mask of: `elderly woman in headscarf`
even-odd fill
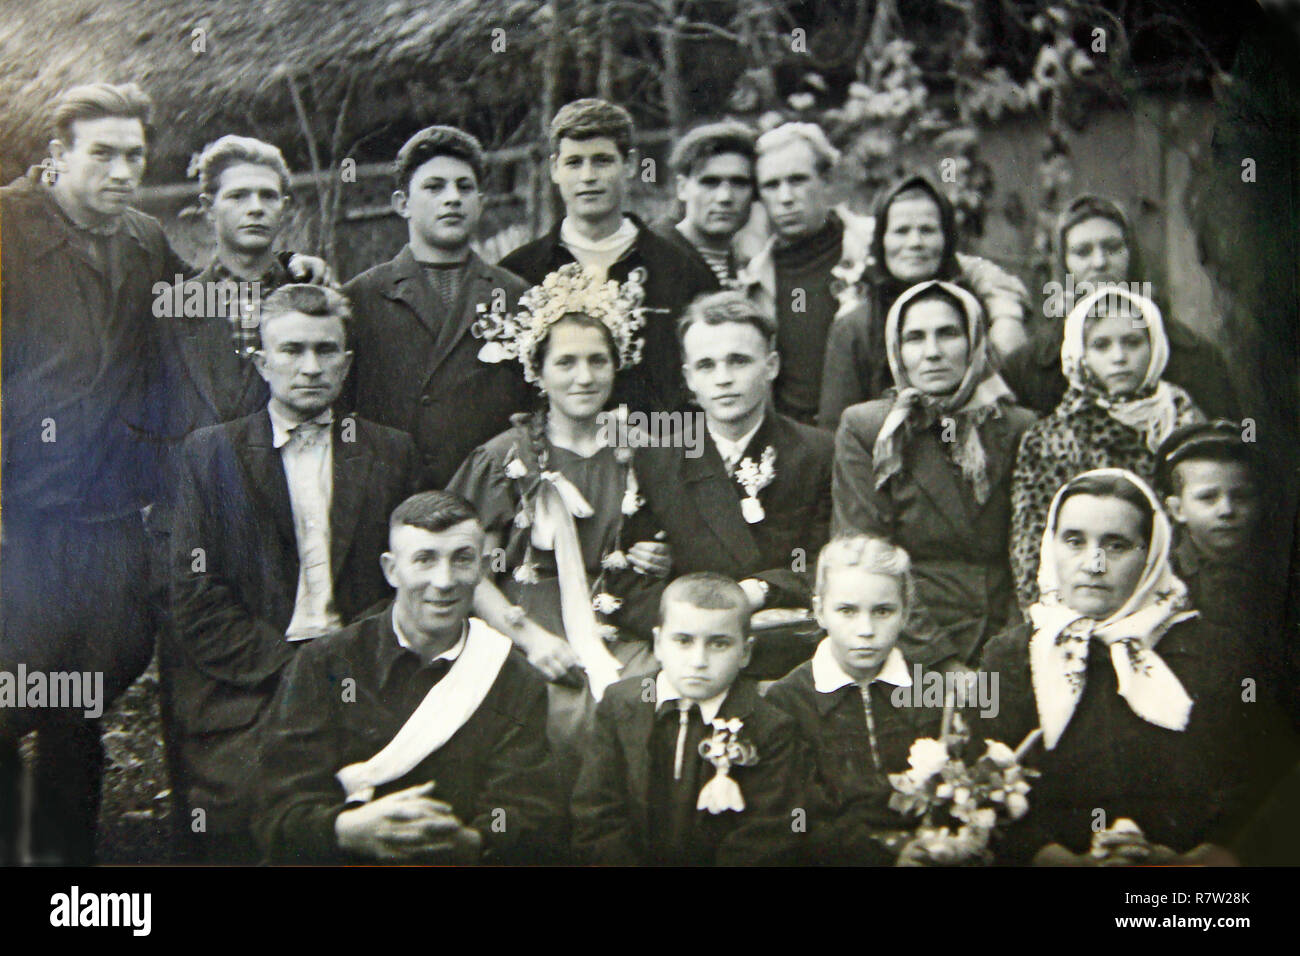
[[[1255,745],[1261,704],[1243,703],[1242,680],[1261,677],[1235,632],[1205,621],[1190,606],[1184,584],[1175,576],[1170,560],[1170,527],[1151,488],[1130,470],[1107,468],[1084,472],[1055,491],[1039,545],[1038,583],[1041,596],[1030,608],[1028,621],[992,639],[985,650],[981,669],[998,678],[1000,710],[978,728],[980,735],[1020,744],[1021,761],[1042,771],[1028,795],[1030,813],[1007,833],[1001,853],[1005,861],[1073,864],[1165,861],[1198,848],[1186,861],[1216,859],[1206,842],[1224,842],[1264,766],[1246,748]]]
[[[1086,194],[1073,199],[1059,215],[1053,237],[1053,280],[1042,308],[1043,318],[1032,330],[1029,346],[1004,359],[1000,371],[1023,405],[1046,415],[1058,404],[1069,386],[1058,363],[1064,330],[1061,318],[1069,313],[1073,304],[1105,283],[1119,283],[1160,303],[1162,298],[1151,291],[1140,261],[1140,250],[1130,221],[1119,205],[1101,196]],[[1168,315],[1163,307],[1170,360],[1164,377],[1185,389],[1207,413],[1221,417],[1238,417],[1237,398],[1220,351],[1200,335]]]
[[[910,661],[929,666],[973,661],[984,641],[1003,628],[1015,609],[1007,546],[1010,515],[1010,477],[1019,441],[1035,415],[1014,405],[1010,390],[990,366],[981,305],[971,293],[951,283],[931,279],[906,290],[891,307],[885,323],[884,346],[895,386],[885,397],[855,405],[844,413],[837,434],[833,473],[833,534],[864,533],[885,537],[911,554],[918,600],[900,648]]]
[[[1162,378],[1170,354],[1161,313],[1155,303],[1120,286],[1107,286],[1094,291],[1077,304],[1066,320],[1059,362],[1070,386],[1052,414],[1036,422],[1022,438],[1012,481],[1012,561],[1021,608],[1028,608],[1037,598],[1038,551],[1052,494],[1074,475],[1093,468],[1124,467],[1150,482],[1155,474],[1159,444],[1178,427],[1205,419],[1186,391]]]
[[[873,228],[865,268],[858,280],[863,287],[863,302],[836,320],[828,333],[817,425],[834,430],[845,408],[880,396],[892,384],[884,350],[884,318],[902,293],[915,284],[934,279],[955,282],[974,292],[988,318],[991,346],[1002,355],[1027,345],[1028,294],[1022,282],[989,260],[959,252],[955,208],[943,192],[923,174],[907,175],[881,193],[873,208]]]

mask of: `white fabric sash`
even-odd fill
[[[403,777],[446,743],[480,707],[504,664],[513,645],[509,639],[478,619],[470,617],[465,646],[445,676],[432,687],[412,714],[385,747],[368,760],[346,766],[335,775],[344,789],[347,802],[367,802],[373,798],[375,789]]]
[[[559,472],[542,472],[538,490],[532,537],[535,546],[554,551],[565,636],[586,673],[589,690],[596,701],[600,700],[606,687],[618,680],[622,665],[609,651],[600,635],[600,627],[593,608],[586,571],[574,517],[587,517],[593,513],[591,506],[572,483]]]
[[[1179,680],[1157,652],[1138,637],[1124,636],[1128,631],[1090,622],[1065,608],[1048,608],[1038,603],[1029,610],[1036,629],[1029,644],[1032,683],[1046,750],[1054,750],[1083,696],[1091,636],[1106,642],[1116,677],[1118,693],[1138,717],[1161,728],[1184,732],[1194,703]],[[1163,621],[1161,632],[1174,624],[1197,617],[1196,611],[1179,613]],[[1153,616],[1153,612],[1168,614],[1162,607],[1139,612],[1136,618]],[[1063,614],[1074,618],[1062,627]],[[1133,626],[1132,617],[1118,623]],[[1083,620],[1084,627],[1069,626]]]

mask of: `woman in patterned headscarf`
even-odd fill
[[[1030,813],[1008,832],[1002,855],[1009,862],[1158,862],[1201,846],[1196,859],[1208,853],[1203,843],[1226,839],[1232,817],[1247,797],[1250,779],[1265,769],[1251,737],[1267,737],[1255,713],[1266,705],[1243,702],[1242,681],[1259,673],[1235,632],[1203,620],[1190,606],[1185,584],[1176,577],[1170,561],[1170,526],[1149,486],[1132,472],[1106,467],[1085,472],[1056,490],[1040,540],[1037,576],[1041,597],[1029,610],[1030,621],[994,638],[985,649],[982,668],[998,678],[1000,711],[978,728],[980,735],[1020,742],[1023,760],[1042,772],[1029,795]]]
[[[883,398],[852,406],[844,413],[837,435],[833,477],[833,534],[862,533],[883,536],[912,555],[918,602],[900,649],[911,661],[931,666],[947,661],[971,662],[986,639],[1004,626],[1015,607],[1007,551],[1011,470],[1020,438],[1033,421],[1033,414],[1013,405],[1011,393],[989,363],[981,305],[973,295],[952,283],[931,279],[901,293],[885,322],[885,349],[895,385]]]
[[[1162,379],[1169,353],[1160,310],[1152,301],[1118,286],[1105,286],[1082,299],[1066,318],[1060,364],[1070,387],[1052,414],[1028,429],[1021,443],[1012,483],[1012,562],[1020,605],[1026,609],[1036,600],[1039,548],[1052,494],[1072,477],[1086,470],[1104,467],[1126,468],[1149,482],[1155,474],[1157,447],[1176,428],[1205,418],[1183,389]]]
[[[881,396],[890,385],[890,371],[885,362],[883,335],[884,318],[903,292],[919,282],[936,279],[957,283],[972,291],[983,307],[994,350],[1012,351],[1025,341],[1025,326],[1029,311],[1028,293],[1021,281],[988,259],[960,252],[955,209],[943,191],[924,174],[908,174],[880,193],[873,207],[871,240],[859,275],[844,264],[835,270],[835,283],[849,282],[859,287],[862,301],[855,308],[836,319],[827,336],[817,425],[834,430],[846,407]]]
[[[1070,384],[1062,374],[1059,360],[1063,334],[1063,318],[1087,292],[1111,282],[1154,298],[1165,316],[1165,331],[1169,346],[1169,362],[1163,377],[1187,390],[1202,409],[1215,416],[1240,417],[1239,403],[1220,349],[1168,313],[1167,304],[1152,287],[1143,265],[1133,224],[1118,204],[1100,195],[1084,194],[1071,201],[1058,217],[1053,238],[1052,281],[1045,289],[1041,320],[1032,328],[1030,345],[1003,359],[999,370],[1023,406],[1045,414],[1052,412]]]

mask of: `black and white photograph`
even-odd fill
[[[1265,0],[0,0],[0,866],[63,888],[25,921],[149,934],[147,908],[91,891],[89,874],[154,872],[159,884],[219,867],[835,867],[1130,868],[1136,873],[1300,866],[1300,1]],[[1250,927],[1249,897],[1139,889],[1097,902],[1104,926]],[[1052,875],[1017,884],[1048,894]]]

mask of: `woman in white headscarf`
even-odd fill
[[[1155,303],[1120,286],[1106,286],[1083,298],[1066,318],[1060,363],[1070,386],[1052,414],[1036,422],[1023,436],[1012,481],[1011,559],[1021,608],[1028,608],[1037,598],[1038,549],[1052,495],[1073,476],[1094,468],[1116,467],[1130,470],[1146,481],[1153,480],[1160,443],[1177,427],[1206,420],[1186,391],[1162,378],[1170,353],[1162,316]]]
[[[932,279],[905,290],[890,309],[885,324],[885,350],[895,385],[883,398],[850,406],[839,423],[833,469],[833,534],[859,533],[881,536],[906,549],[912,558],[918,601],[901,649],[911,662],[935,667],[946,662],[971,663],[985,641],[1005,627],[1015,608],[1008,558],[1010,475],[1020,437],[1035,419],[1032,413],[1015,406],[1010,390],[990,365],[982,306],[973,294],[952,283]]]
[[[986,648],[981,668],[998,678],[1000,711],[979,733],[1002,740],[1023,740],[1023,759],[1043,772],[1029,796],[1030,814],[1009,833],[1004,855],[1009,861],[1117,862],[1114,852],[1104,858],[1098,845],[1116,841],[1134,861],[1160,859],[1224,838],[1254,770],[1247,755],[1252,706],[1243,702],[1243,679],[1260,677],[1244,646],[1231,631],[1201,620],[1170,564],[1170,526],[1150,488],[1133,472],[1108,468],[1089,471],[1068,482],[1055,493],[1040,541],[1039,599],[1029,610],[1030,621],[996,637]],[[1146,840],[1111,831],[1119,820],[1133,820]]]

